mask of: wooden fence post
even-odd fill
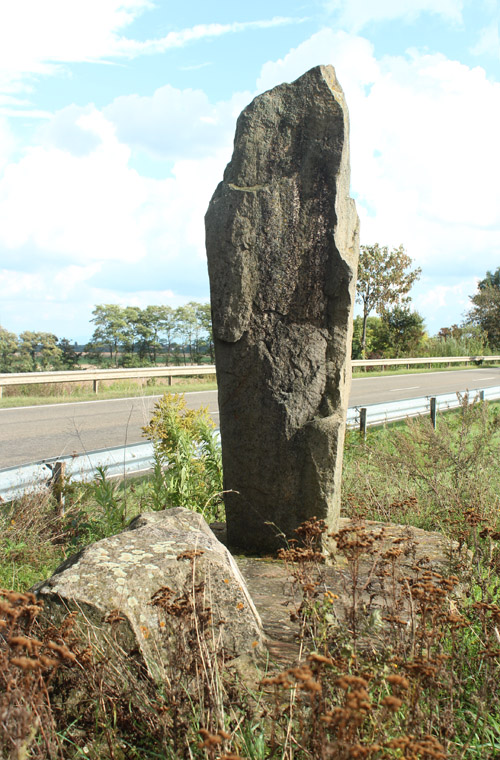
[[[364,408],[360,408],[360,423],[359,430],[360,434],[363,438],[363,440],[366,440],[367,418],[367,408],[362,407]]]
[[[52,475],[50,483],[51,487],[57,506],[57,512],[59,516],[64,515],[64,509],[65,499],[64,495],[65,477],[66,462],[55,462],[52,471]]]
[[[430,412],[431,422],[434,429],[436,429],[436,424],[437,424],[436,420],[437,416],[437,402],[436,397],[431,397],[430,400]]]

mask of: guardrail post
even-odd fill
[[[0,386],[0,399],[2,398],[3,394],[3,388],[4,387]]]
[[[95,379],[93,381],[93,391],[96,395],[98,393],[99,387],[99,380]]]
[[[484,402],[485,398],[485,392],[484,390],[480,390],[479,393],[479,400],[482,402]]]
[[[64,515],[64,509],[65,499],[64,495],[65,477],[66,462],[55,462],[52,471],[52,476],[50,482],[53,494],[56,501],[58,515]]]
[[[172,375],[169,375],[167,379],[168,381],[168,386],[171,386],[172,384]]]
[[[360,434],[363,438],[363,440],[366,440],[367,417],[367,408],[362,407],[364,408],[360,408],[360,423],[359,430]]]
[[[430,400],[430,412],[431,422],[434,429],[436,429],[436,424],[437,424],[436,420],[437,416],[437,401],[436,397],[431,397]]]

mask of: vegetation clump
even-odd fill
[[[175,456],[184,436],[193,437],[191,453],[203,442],[202,423],[179,402],[160,405],[148,429],[162,463],[173,463],[152,476],[148,486],[140,481],[119,486],[101,472],[97,482],[84,487],[68,484],[62,513],[49,496],[27,496],[18,503],[2,506],[0,621],[0,749],[5,758],[109,758],[113,760],[152,758],[327,760],[333,758],[491,760],[500,756],[500,530],[496,452],[500,427],[496,407],[464,398],[458,412],[440,418],[436,432],[425,419],[370,433],[366,443],[349,434],[344,470],[344,514],[349,518],[335,534],[338,585],[332,588],[321,550],[327,528],[315,517],[304,524],[281,556],[299,593],[299,603],[290,610],[298,629],[299,658],[294,662],[269,662],[267,672],[243,673],[223,655],[211,625],[210,599],[199,580],[174,594],[166,586],[151,598],[164,623],[165,635],[174,636],[178,648],[167,668],[164,682],[155,684],[133,658],[122,659],[118,669],[101,647],[76,637],[73,615],[57,628],[39,624],[40,603],[25,589],[39,577],[46,577],[62,558],[87,542],[119,530],[136,512],[155,507],[151,489],[157,488],[157,509],[182,497]],[[450,539],[450,555],[440,566],[417,555],[411,532],[396,539],[387,524],[395,521],[439,531]],[[207,495],[217,486],[201,470],[197,506],[206,510]],[[113,626],[120,623],[120,610],[109,619],[109,642],[113,646]],[[195,570],[197,555],[187,558]]]

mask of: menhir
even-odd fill
[[[335,530],[339,518],[342,456],[349,386],[352,319],[359,245],[359,224],[354,202],[349,196],[350,175],[347,107],[332,66],[317,66],[291,84],[283,84],[255,98],[238,118],[232,159],[211,200],[206,217],[206,237],[219,398],[228,540],[230,546],[263,554],[283,545],[300,523],[313,516],[326,520],[328,527]]]

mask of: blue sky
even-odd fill
[[[203,219],[209,200],[230,158],[236,117],[256,94],[284,81],[291,81],[316,64],[333,64],[348,101],[351,124],[351,188],[361,220],[361,242],[404,247],[423,271],[413,294],[414,306],[424,315],[429,333],[462,320],[478,278],[500,265],[500,55],[497,0],[255,0],[250,4],[225,1],[177,3],[166,0],[4,0],[0,5],[0,324],[11,331],[46,330],[79,341],[91,337],[90,313],[97,303],[140,305],[208,300]]]

